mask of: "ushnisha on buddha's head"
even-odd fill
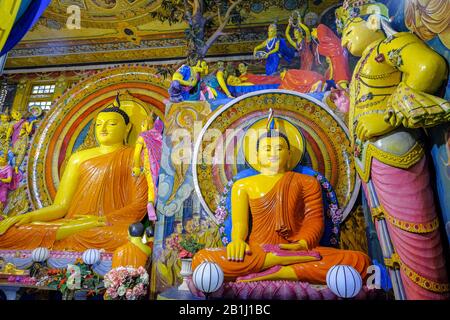
[[[129,133],[131,129],[131,125],[129,117],[124,110],[120,109],[120,104],[119,106],[111,105],[104,109],[97,115],[95,125],[95,131],[97,139],[100,145],[106,146],[110,146],[120,144],[124,144]]]
[[[351,0],[345,0],[343,6],[336,10],[336,21],[338,29],[342,34],[341,42],[343,47],[348,49],[351,54],[355,56],[362,56],[363,51],[372,43],[385,37],[382,27],[389,21],[388,10],[386,6],[375,1],[369,0],[361,0],[357,1]]]

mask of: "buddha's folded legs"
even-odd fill
[[[360,273],[363,278],[366,276],[367,267],[371,264],[368,256],[361,252],[322,247],[318,247],[313,250],[320,253],[321,259],[319,260],[312,256],[298,255],[291,255],[281,256],[274,253],[266,252],[260,246],[250,245],[251,249],[251,255],[245,255],[244,260],[239,262],[235,261],[228,261],[225,248],[217,249],[206,249],[202,250],[194,256],[193,263],[193,269],[204,261],[211,261],[219,264],[223,271],[226,278],[233,280],[239,277],[243,277],[239,281],[283,280],[294,280],[320,284],[326,284],[326,274],[331,267],[338,264],[343,264],[352,266]]]

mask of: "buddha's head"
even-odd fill
[[[6,113],[2,113],[0,116],[0,121],[1,119],[2,123],[5,123],[10,121],[10,116]]]
[[[11,116],[13,120],[17,121],[21,120],[22,116],[21,112],[20,112],[16,110],[15,110],[11,112]]]
[[[290,144],[287,136],[278,130],[273,129],[266,132],[260,136],[257,142],[257,159],[262,171],[269,172],[275,174],[284,172],[288,170],[290,155]]]
[[[100,145],[106,146],[110,146],[119,144],[123,144],[127,137],[131,129],[131,125],[129,117],[126,112],[120,109],[119,107],[111,106],[101,111],[97,116],[95,122],[95,131],[97,139]]]
[[[246,73],[248,69],[248,65],[245,63],[239,63],[238,68],[238,70],[241,75]]]
[[[271,24],[270,26],[269,24],[268,31],[268,37],[271,38],[276,37],[277,33],[277,25],[275,24]]]

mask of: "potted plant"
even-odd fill
[[[191,277],[193,272],[192,267],[192,258],[196,252],[204,248],[204,244],[199,244],[193,236],[189,235],[181,240],[179,244],[181,249],[179,253],[179,257],[181,260],[181,270],[180,275],[182,276],[183,280],[182,284],[178,288],[178,290],[187,291],[189,290],[188,286],[188,282],[189,277]]]

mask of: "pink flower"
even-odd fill
[[[113,299],[116,299],[118,296],[117,291],[111,288],[108,288],[110,289],[106,289],[108,290],[106,291],[109,296]]]
[[[187,251],[188,250],[182,249],[179,254],[179,257],[182,258],[192,258],[192,253]]]

